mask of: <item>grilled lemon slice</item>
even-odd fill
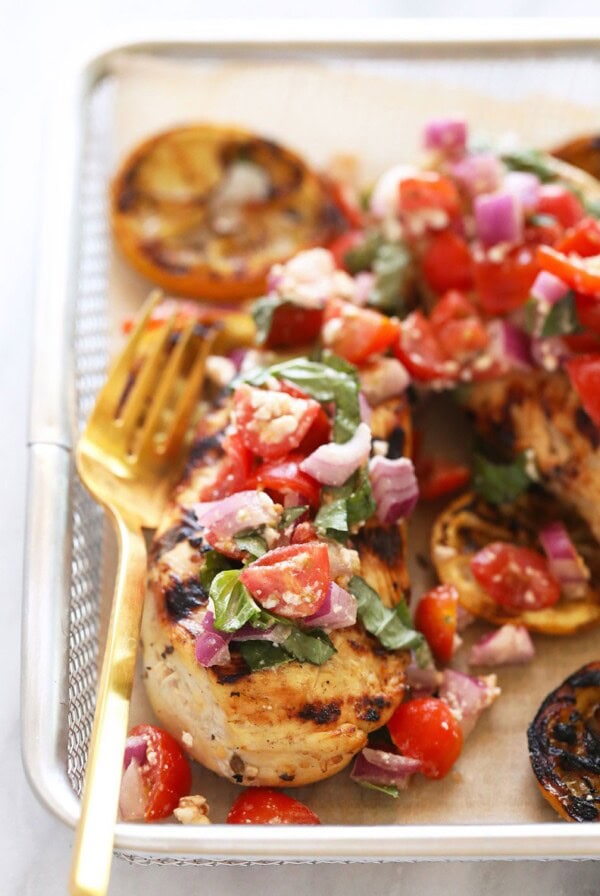
[[[532,631],[552,635],[569,635],[600,623],[600,550],[586,523],[573,511],[567,509],[551,496],[540,491],[528,491],[513,504],[495,507],[470,492],[455,500],[437,519],[432,530],[432,557],[441,582],[457,586],[461,605],[471,613],[498,625],[509,623],[523,625]],[[489,543],[499,541],[514,543],[540,551],[537,534],[544,523],[555,519],[562,520],[591,573],[590,583],[581,599],[569,599],[562,597],[553,607],[532,611],[510,612],[490,598],[472,575],[470,564],[471,557]]]
[[[153,136],[134,149],[121,166],[111,187],[111,221],[115,240],[122,253],[140,273],[169,292],[198,299],[235,300],[261,294],[270,265],[286,259],[305,247],[327,244],[348,226],[325,183],[291,150],[252,133],[234,127],[200,124],[175,129]]]
[[[572,674],[555,690],[546,697],[528,730],[528,742],[531,765],[543,796],[562,817],[570,821],[600,821],[600,728],[599,724],[600,704],[600,662],[591,662]]]

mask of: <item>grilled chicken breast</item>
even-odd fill
[[[575,508],[588,523],[596,539],[600,541],[600,432],[583,408],[566,375],[561,372],[515,372],[503,378],[469,387],[466,399],[467,408],[474,417],[477,428],[490,443],[510,457],[529,449],[543,485],[564,503]]]
[[[151,552],[148,593],[142,628],[146,688],[156,715],[193,758],[224,777],[244,785],[299,786],[328,777],[342,769],[366,743],[368,733],[385,724],[403,697],[406,652],[387,652],[360,624],[330,633],[337,652],[320,667],[296,661],[252,673],[234,646],[229,663],[204,669],[195,659],[195,632],[205,612],[208,595],[198,579],[203,562],[203,538],[191,507],[203,496],[207,496],[225,461],[221,441],[230,416],[226,403],[206,416],[200,425],[186,471],[155,538]],[[390,606],[407,593],[408,585],[405,557],[405,534],[402,526],[381,526],[373,522],[354,539],[364,577]],[[409,416],[405,398],[386,402],[374,411],[371,424],[374,437],[387,440],[397,450],[410,443]]]

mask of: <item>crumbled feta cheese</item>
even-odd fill
[[[174,811],[175,818],[182,824],[210,824],[209,813],[209,805],[205,797],[198,795],[183,796]]]

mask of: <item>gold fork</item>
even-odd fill
[[[79,475],[93,497],[105,507],[116,530],[119,552],[117,576],[97,697],[97,701],[70,877],[70,892],[76,896],[102,896],[108,887],[130,701],[145,588],[147,556],[143,528],[156,528],[166,503],[173,479],[182,466],[185,438],[203,384],[205,361],[217,329],[201,328],[194,319],[181,328],[176,314],[151,331],[146,326],[161,294],[152,295],[123,352],[114,364],[77,447],[76,458]]]

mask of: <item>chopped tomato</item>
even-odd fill
[[[536,213],[554,217],[565,229],[577,224],[585,216],[585,211],[581,203],[571,190],[558,184],[542,184],[539,189],[539,197],[536,207]]]
[[[565,363],[572,384],[577,393],[586,412],[596,425],[600,427],[600,354],[586,355],[570,359]]]
[[[454,183],[448,178],[435,172],[427,171],[400,180],[399,187],[399,206],[401,211],[406,213],[421,212],[427,210],[440,210],[445,212],[450,219],[460,213],[460,196]]]
[[[327,443],[331,440],[331,433],[332,427],[330,419],[321,406],[317,415],[310,428],[299,444],[298,448],[298,452],[304,456],[309,455],[320,446]]]
[[[527,245],[523,245],[510,249],[500,260],[494,260],[492,249],[492,257],[479,246],[475,247],[473,254],[475,292],[478,304],[487,314],[494,315],[506,314],[524,305],[530,295],[530,290],[539,270],[539,265],[533,248]]]
[[[321,486],[313,477],[300,470],[299,466],[304,458],[301,454],[292,454],[282,460],[268,461],[259,466],[248,481],[246,487],[251,488],[260,486],[270,493],[273,500],[278,500],[287,493],[295,493],[299,495],[301,503],[305,503],[313,507],[319,507]]]
[[[441,585],[432,589],[422,597],[416,609],[415,626],[425,637],[435,657],[439,662],[448,663],[453,655],[457,623],[458,591],[453,585]]]
[[[445,353],[429,320],[419,311],[414,311],[399,323],[399,338],[394,350],[396,356],[417,381],[428,382],[434,380],[451,380],[455,378],[458,372],[458,366],[449,366]]]
[[[233,398],[233,419],[245,446],[260,457],[271,459],[283,457],[298,447],[319,414],[320,404],[311,398],[298,398],[280,390],[275,391],[260,389],[243,383],[235,390]]]
[[[543,215],[536,219],[527,221],[525,225],[524,236],[524,242],[536,246],[541,244],[554,245],[563,237],[564,229],[554,217],[549,215]]]
[[[548,271],[561,279],[577,292],[600,298],[600,255],[581,258],[575,255],[566,255],[549,246],[540,246],[537,250],[537,256],[540,267],[544,270]]]
[[[252,788],[245,791],[235,800],[226,820],[228,824],[320,824],[319,818],[304,804],[279,791],[266,788]]]
[[[305,308],[288,303],[277,308],[274,313],[269,334],[265,342],[265,347],[272,349],[308,345],[318,338],[323,320],[323,309]]]
[[[287,618],[303,618],[316,612],[324,601],[331,579],[328,549],[324,542],[310,542],[304,544],[290,545],[272,550],[242,570],[239,578],[257,601],[264,608]]]
[[[365,242],[365,233],[361,230],[350,230],[336,238],[329,246],[329,250],[333,255],[337,268],[347,270],[346,259],[347,253],[360,246]]]
[[[253,461],[253,455],[244,443],[241,436],[237,431],[226,436],[222,444],[225,454],[210,470],[212,476],[208,478],[198,495],[198,501],[204,501],[218,500],[243,489],[250,473]],[[208,459],[206,465],[208,473],[209,465]]]
[[[422,764],[421,771],[427,777],[437,779],[444,777],[450,770],[458,758],[462,749],[463,737],[460,725],[445,702],[435,697],[427,697],[414,699],[400,705],[387,724],[392,740],[401,753],[420,760]]]
[[[471,255],[466,241],[461,237],[450,230],[446,230],[431,236],[421,262],[424,276],[430,287],[437,292],[444,292],[451,289],[471,289],[473,282],[473,276]]]
[[[311,521],[306,520],[299,523],[294,527],[291,539],[291,544],[304,544],[316,540],[318,536],[316,528]]]
[[[434,500],[465,487],[470,480],[471,474],[470,468],[464,465],[451,463],[440,459],[429,459],[425,458],[418,462],[416,469],[419,485],[419,497],[425,500]]]
[[[597,336],[600,336],[600,296],[596,297],[580,294],[576,294],[575,301],[577,316],[580,323],[584,328]],[[596,351],[595,346],[588,351]],[[578,336],[584,334],[574,334]]]
[[[503,542],[493,542],[482,549],[471,558],[470,564],[474,577],[490,598],[503,608],[517,612],[539,610],[555,605],[560,597],[560,585],[550,572],[546,559],[534,550]]]
[[[141,737],[145,740],[147,749],[146,760],[140,767],[143,785],[146,791],[146,802],[144,818],[148,822],[168,817],[177,806],[181,797],[189,793],[191,785],[191,773],[189,764],[176,740],[167,732],[153,725],[144,724],[134,727],[129,733],[128,737]]]
[[[395,342],[398,332],[398,326],[396,322],[374,310],[358,307],[340,299],[332,298],[327,303],[325,311],[325,323],[323,329],[323,341],[332,351],[351,363],[360,364],[372,355],[385,350]]]
[[[594,218],[586,217],[581,220],[565,233],[563,238],[555,244],[554,249],[567,255],[571,254],[575,254],[581,257],[587,257],[596,255],[600,255],[600,221]]]
[[[489,343],[489,336],[485,326],[473,304],[459,290],[449,290],[436,305],[430,317],[430,321],[439,342],[446,356],[459,361],[464,359],[486,348]]]

